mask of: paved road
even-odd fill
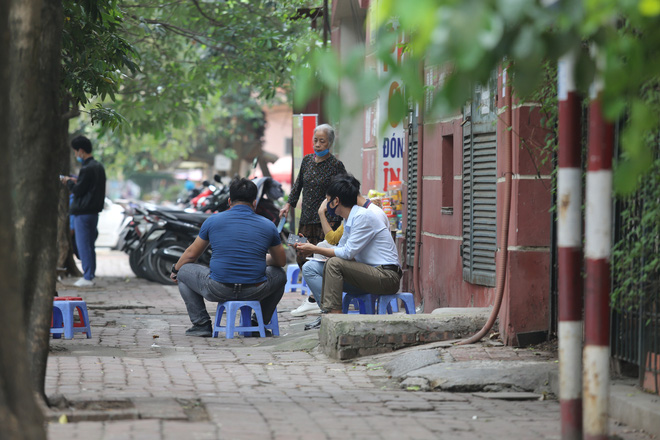
[[[291,317],[288,312],[299,304],[301,295],[288,292],[279,307],[281,336],[270,338],[207,339],[186,337],[183,331],[190,325],[177,289],[136,279],[131,273],[125,255],[115,252],[99,252],[99,282],[95,288],[80,290],[70,286],[74,279],[58,285],[59,295],[81,295],[88,302],[94,338],[88,340],[79,334],[72,340],[52,340],[45,388],[49,397],[60,402],[61,408],[50,413],[49,438],[84,439],[256,439],[519,439],[559,439],[559,404],[554,400],[515,402],[484,399],[468,393],[418,392],[401,390],[377,364],[342,363],[331,360],[314,348],[317,331],[303,332],[302,326],[308,319]],[[646,435],[612,422],[612,432],[624,439],[648,439]],[[61,414],[68,414],[68,423],[57,422]],[[211,316],[216,308],[209,304]]]

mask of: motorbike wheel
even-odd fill
[[[146,259],[139,263],[143,253],[138,250],[134,250],[129,253],[129,264],[133,272],[137,277],[142,279],[151,280],[148,274],[148,268],[146,263]]]
[[[154,281],[166,285],[171,285],[175,284],[170,277],[171,269],[173,262],[169,259],[162,258],[158,253],[159,248],[160,249],[168,248],[183,253],[188,247],[190,243],[174,240],[168,240],[163,242],[156,248],[155,246],[150,249],[146,260],[149,270],[150,278]]]

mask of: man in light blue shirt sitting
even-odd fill
[[[326,191],[327,209],[345,219],[344,233],[337,247],[321,247],[307,243],[297,245],[297,251],[319,254],[329,258],[323,268],[322,298],[321,309],[327,313],[342,313],[342,292],[357,293],[369,293],[379,295],[393,294],[398,292],[402,273],[395,244],[388,227],[375,213],[358,205],[357,200],[359,189],[349,178],[335,178]],[[307,325],[306,329],[320,327],[320,317],[316,321]]]

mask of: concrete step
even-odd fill
[[[408,315],[404,314],[378,315],[336,314],[323,315],[319,337],[321,349],[329,357],[340,360],[345,360],[363,356],[385,353],[415,345],[463,338],[472,335],[481,329],[486,322],[490,312],[490,308],[453,308],[449,309],[437,309],[431,314]]]

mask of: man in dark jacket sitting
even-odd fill
[[[103,165],[95,160],[92,155],[92,145],[90,140],[83,136],[78,136],[71,141],[71,145],[75,152],[76,160],[83,165],[77,178],[65,176],[61,176],[61,181],[66,183],[68,189],[73,195],[73,201],[70,207],[70,214],[74,216],[74,224],[75,238],[84,274],[83,278],[79,279],[74,285],[78,287],[87,287],[95,285],[94,281],[96,265],[95,242],[98,235],[98,214],[103,210],[105,197],[106,177]]]

